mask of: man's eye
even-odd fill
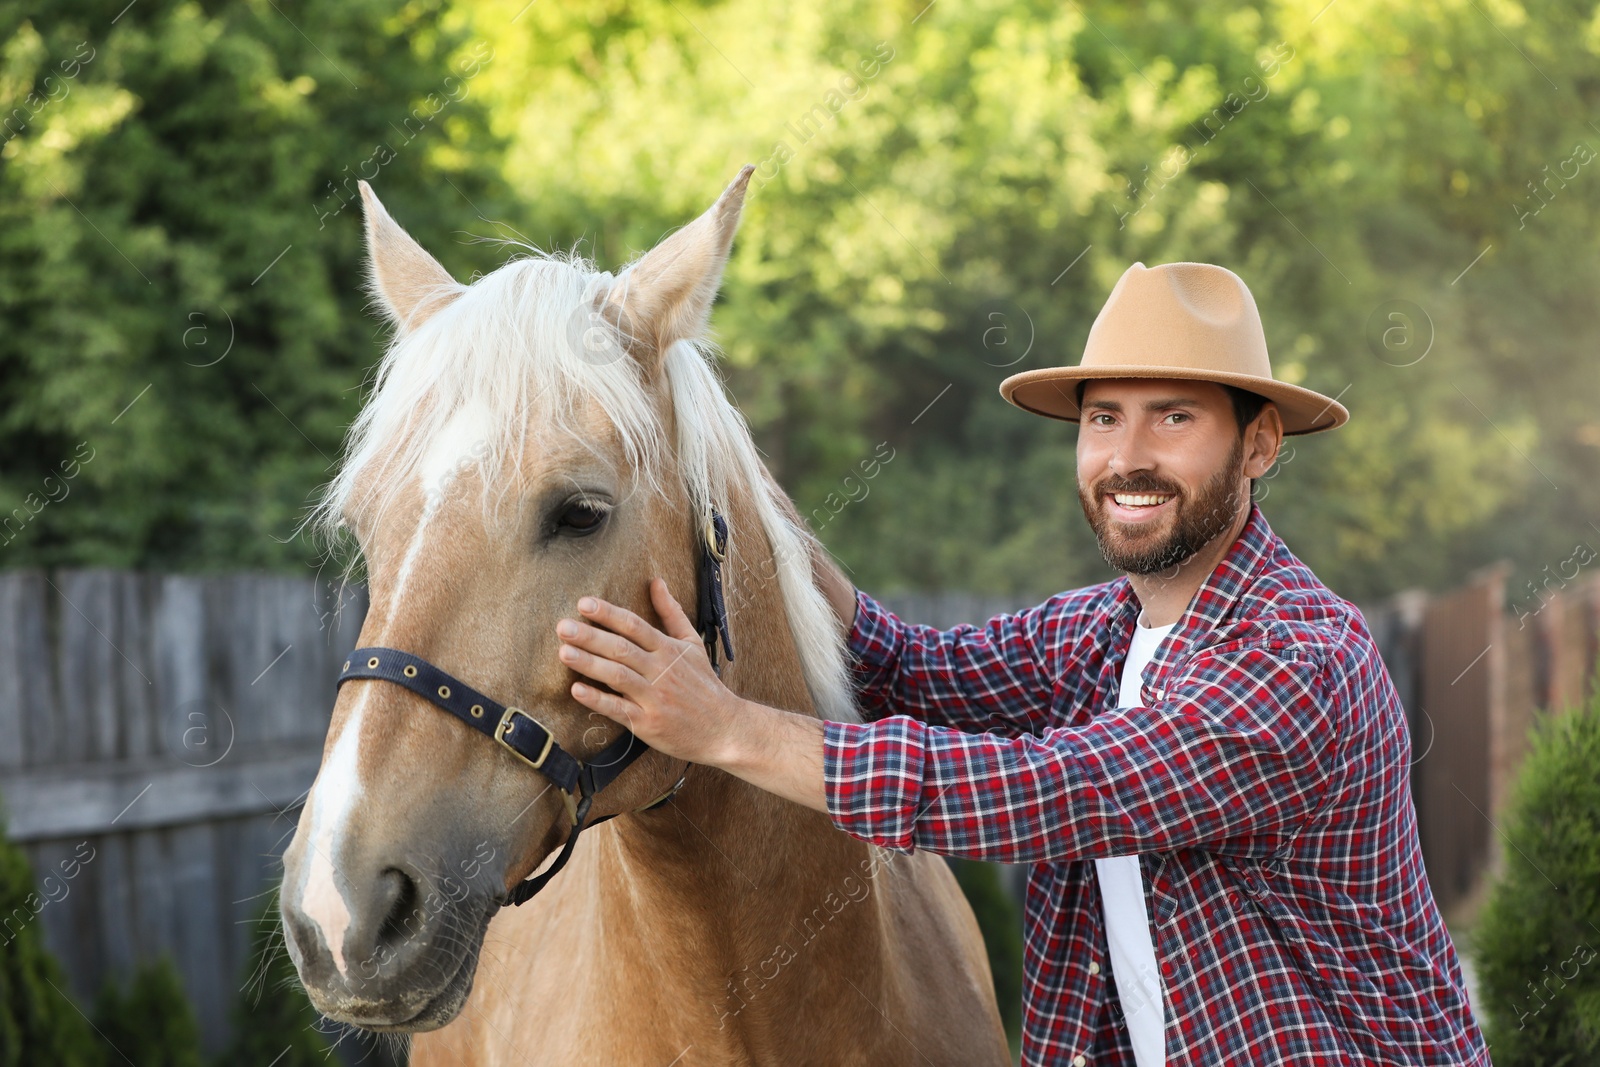
[[[579,536],[591,533],[600,528],[609,513],[609,509],[592,503],[581,501],[574,501],[564,506],[557,517],[556,526],[558,532],[572,536]]]

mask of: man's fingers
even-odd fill
[[[654,652],[660,645],[660,632],[633,612],[595,597],[584,597],[579,600],[578,607],[585,617],[604,626],[615,633],[625,636],[647,652]]]
[[[635,724],[642,709],[633,702],[615,694],[605,692],[580,682],[574,682],[571,688],[573,697],[585,706],[598,713],[631,729]]]
[[[571,645],[563,644],[558,653],[561,660],[571,668],[612,688],[630,695],[648,687],[648,683],[639,675],[627,667],[608,659],[597,656]]]
[[[698,639],[698,633],[693,624],[671,593],[664,579],[654,578],[651,583],[651,593],[652,601],[664,623],[666,633],[672,637],[681,640]]]
[[[604,658],[632,664],[640,654],[640,647],[628,637],[578,621],[564,619],[558,624],[557,632],[563,642],[586,650]]]

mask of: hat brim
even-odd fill
[[[1009,403],[1035,414],[1071,422],[1081,420],[1076,398],[1076,383],[1083,380],[1117,378],[1198,380],[1235,386],[1267,397],[1278,406],[1286,436],[1319,433],[1345,424],[1350,412],[1336,400],[1309,389],[1251,375],[1173,367],[1154,367],[1147,365],[1042,368],[1013,375],[1000,384],[1000,393]]]

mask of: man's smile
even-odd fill
[[[1126,523],[1144,523],[1165,514],[1170,503],[1175,500],[1175,494],[1157,493],[1134,493],[1112,492],[1104,494],[1106,510],[1111,517]]]

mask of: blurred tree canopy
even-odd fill
[[[30,521],[0,536],[3,563],[99,562],[167,567],[284,566],[313,558],[314,546],[284,540],[336,452],[380,339],[359,290],[360,222],[337,183],[370,176],[395,215],[463,278],[505,257],[479,238],[519,235],[546,248],[578,247],[612,269],[701,211],[744,162],[759,167],[715,321],[729,384],[776,472],[861,586],[1043,594],[1108,577],[1076,502],[1072,427],[1011,409],[995,390],[1009,373],[1078,360],[1092,318],[1127,264],[1204,259],[1245,277],[1262,310],[1278,376],[1340,398],[1353,420],[1330,434],[1291,440],[1258,494],[1275,528],[1341,594],[1369,598],[1406,585],[1450,586],[1471,566],[1508,556],[1533,575],[1591,537],[1600,499],[1600,367],[1590,351],[1595,287],[1600,14],[1563,2],[1305,0],[1237,7],[1185,2],[766,5],[750,1],[623,0],[298,3],[219,2],[65,3],[33,21],[1,1],[0,102],[12,115],[56,80],[71,90],[41,108],[0,148],[0,518],[22,506]],[[69,80],[62,72],[84,43],[95,52]]]
[[[364,0],[325,4],[59,0],[40,15],[38,5],[0,2],[0,453],[0,562],[85,563],[175,569],[294,565],[311,557],[310,546],[286,543],[310,494],[325,478],[376,352],[376,323],[364,310],[361,222],[355,180],[381,181],[389,204],[456,270],[491,264],[484,249],[467,249],[448,235],[479,207],[499,211],[495,143],[471,89],[493,48],[445,30],[443,5]]]

